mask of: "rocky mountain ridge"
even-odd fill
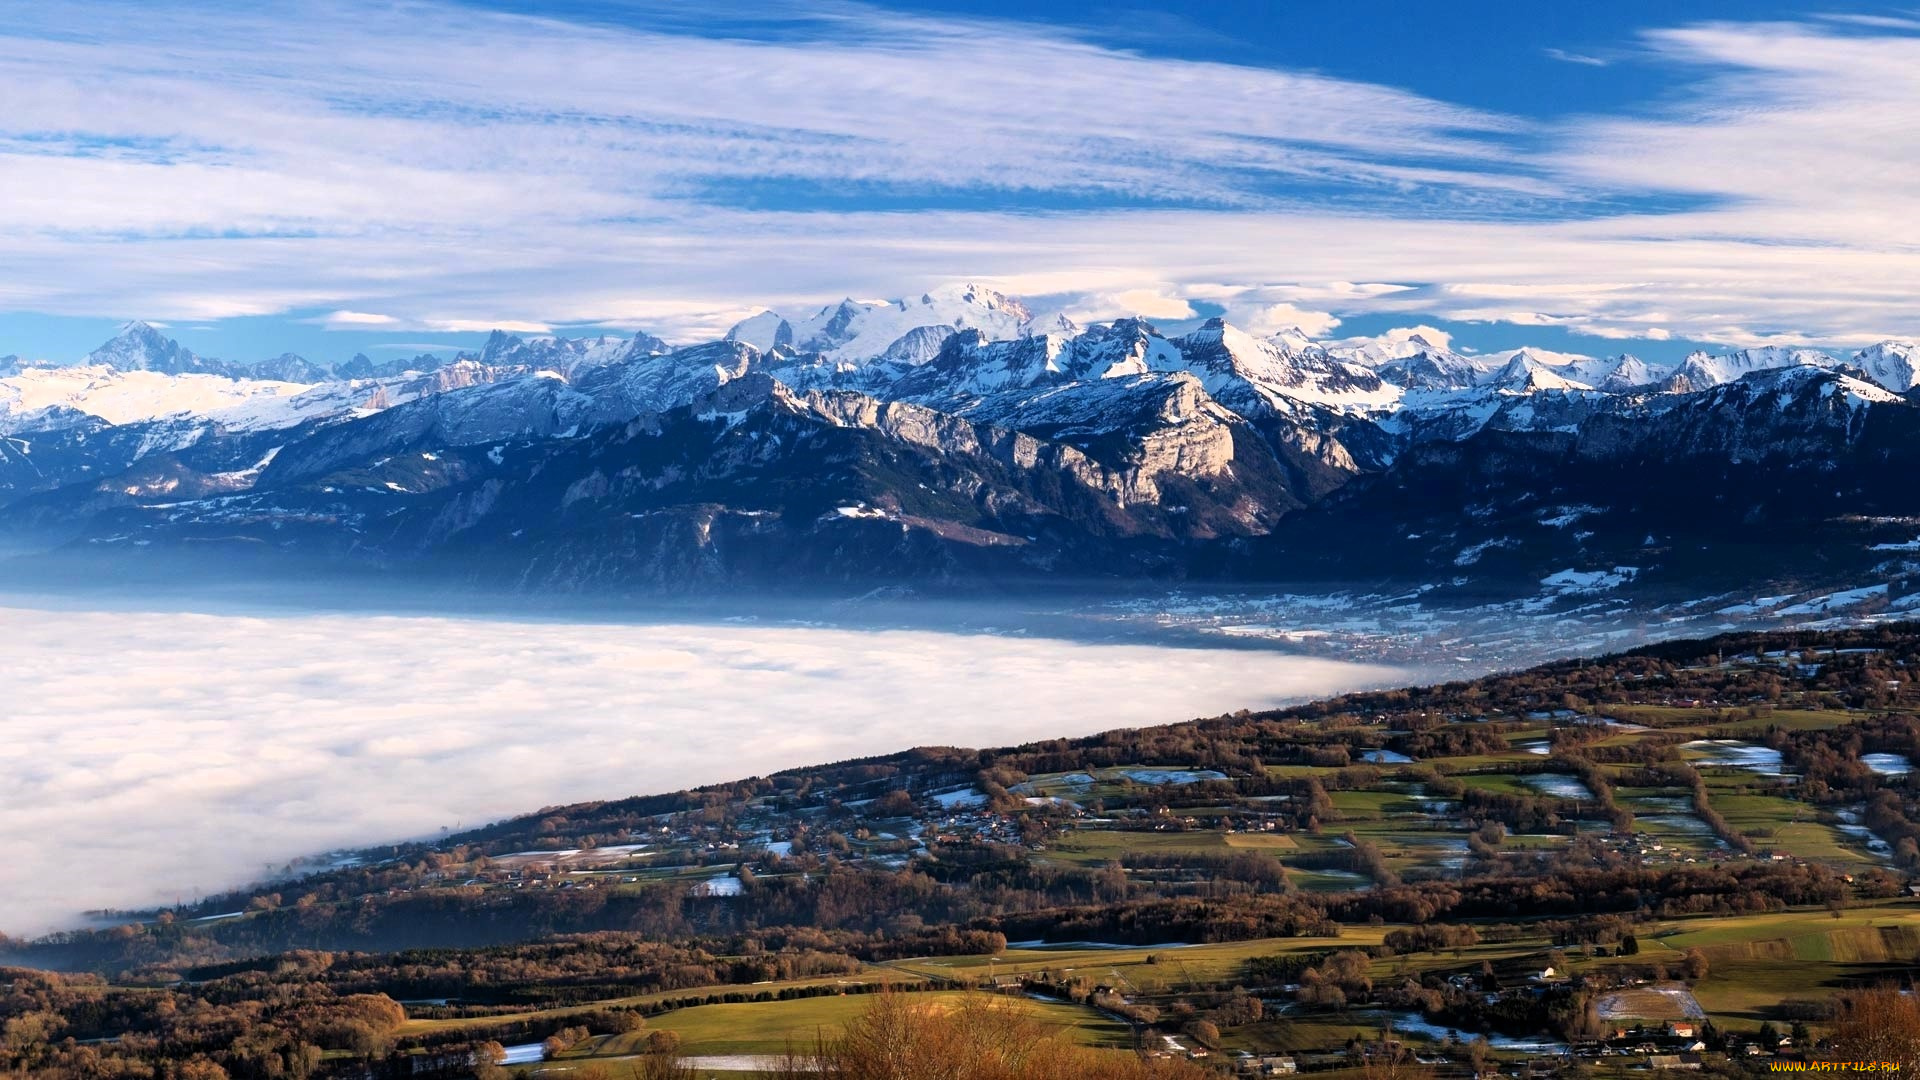
[[[15,366],[0,381],[0,533],[16,551],[161,554],[238,547],[265,558],[316,560],[346,572],[425,572],[538,588],[707,588],[753,583],[973,582],[1041,577],[1101,580],[1401,580],[1428,586],[1495,587],[1566,567],[1690,563],[1670,553],[1712,533],[1707,549],[1736,539],[1698,522],[1700,507],[1736,502],[1741,521],[1770,522],[1779,543],[1742,545],[1741,573],[1909,572],[1887,549],[1920,533],[1920,501],[1899,483],[1915,454],[1914,344],[1892,340],[1844,358],[1802,349],[1692,355],[1669,370],[1626,356],[1596,359],[1522,349],[1498,357],[1456,353],[1419,338],[1384,349],[1250,335],[1217,318],[1174,337],[1135,317],[1083,329],[972,285],[897,303],[844,301],[805,319],[755,315],[718,341],[674,348],[654,337],[524,337],[495,331],[477,352],[427,364],[316,366],[289,354],[241,372],[133,323],[77,367]],[[1688,500],[1620,486],[1629,475],[1645,486],[1697,485]]]

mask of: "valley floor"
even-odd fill
[[[989,750],[926,748],[663,794],[575,804],[413,845],[353,852],[302,878],[150,914],[123,926],[13,943],[16,962],[97,972],[65,977],[14,969],[0,1012],[77,1040],[23,1053],[56,1072],[105,1039],[126,1054],[231,1061],[221,1031],[246,1030],[290,1053],[311,1048],[334,1076],[461,1075],[498,1043],[514,1071],[644,1076],[674,1053],[712,1073],[834,1044],[893,1001],[930,1026],[974,1014],[967,991],[990,993],[1030,1032],[1076,1050],[1219,1072],[1624,1073],[1704,1067],[1730,1073],[1856,1053],[1864,1024],[1904,1023],[1920,955],[1920,628],[1887,622],[1844,630],[1728,635],[1412,689],[1357,692],[1306,705]]]

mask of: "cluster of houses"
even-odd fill
[[[1648,1069],[1692,1071],[1724,1058],[1765,1057],[1790,1052],[1795,1049],[1793,1038],[1778,1035],[1766,1040],[1748,1036],[1730,1035],[1724,1041],[1724,1050],[1709,1050],[1700,1022],[1682,1019],[1658,1023],[1617,1024],[1604,1040],[1575,1044],[1572,1048],[1573,1056],[1585,1058],[1638,1058]]]
[[[1600,843],[1642,863],[1674,862],[1679,863],[1696,863],[1697,857],[1653,834],[1638,831],[1627,834],[1600,837]],[[1706,853],[1705,857],[1713,862],[1731,857],[1735,854],[1728,850],[1717,848]]]
[[[932,843],[939,844],[980,843],[1017,844],[1022,843],[1020,823],[1016,818],[979,808],[962,808],[956,807],[929,821],[927,834]]]
[[[1243,1051],[1234,1058],[1235,1071],[1241,1075],[1260,1077],[1291,1076],[1299,1072],[1297,1058],[1287,1054],[1255,1054]]]

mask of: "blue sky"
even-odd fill
[[[978,280],[1086,321],[1139,312],[1172,327],[1217,312],[1255,332],[1294,326],[1329,339],[1432,324],[1466,348],[1544,347],[1669,358],[1694,348],[1779,343],[1846,348],[1920,332],[1920,124],[1920,14],[1894,6],[1745,2],[1460,5],[1366,2],[785,4],[322,2],[279,5],[0,1],[0,186],[0,352],[69,360],[135,317],[160,322],[195,350],[240,361],[293,351],[325,360],[471,345],[489,327],[576,332],[643,330],[695,341],[764,306],[795,314],[843,296],[910,296],[953,280]]]

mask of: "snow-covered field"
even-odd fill
[[[1563,799],[1584,800],[1592,800],[1595,795],[1578,779],[1571,776],[1548,773],[1521,776],[1521,782],[1545,794]]]
[[[1419,666],[1432,676],[1472,676],[1495,670],[1523,667],[1562,657],[1616,652],[1663,640],[1707,637],[1732,631],[1795,628],[1826,630],[1911,618],[1920,607],[1920,592],[1891,597],[1888,583],[1774,595],[1713,594],[1650,606],[1626,590],[1643,576],[1640,567],[1616,566],[1583,570],[1569,568],[1540,579],[1537,593],[1470,605],[1433,599],[1436,583],[1396,592],[1178,591],[1089,605],[1080,612],[1089,623],[1176,631],[1235,641],[1262,640],[1290,645],[1303,652],[1340,659]],[[1488,542],[1462,551],[1474,561],[1499,542]]]
[[[1245,649],[1216,650],[940,633],[745,626],[649,625],[354,615],[251,615],[48,609],[0,605],[0,636],[9,644],[0,682],[7,738],[0,740],[0,932],[31,933],[78,923],[84,909],[160,904],[261,878],[296,857],[478,824],[545,805],[665,790],[924,744],[993,745],[1194,717],[1410,679],[1403,669]]]
[[[1876,773],[1887,776],[1905,776],[1913,770],[1913,764],[1907,757],[1893,753],[1870,753],[1861,755],[1862,763]]]
[[[1682,750],[1697,752],[1703,761],[1709,764],[1737,767],[1765,775],[1782,776],[1783,762],[1781,751],[1768,747],[1732,740],[1696,740],[1683,745]]]

